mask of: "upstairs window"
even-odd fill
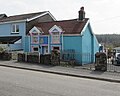
[[[13,24],[12,27],[12,33],[19,33],[19,25],[17,24]]]
[[[37,44],[39,43],[39,37],[37,36],[32,36],[32,42],[30,43]]]
[[[59,32],[52,32],[52,43],[57,44],[55,43],[60,43],[60,36]]]

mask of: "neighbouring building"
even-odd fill
[[[10,50],[25,50],[25,42],[26,44],[25,38],[31,28],[33,28],[34,25],[40,22],[56,21],[56,20],[49,11],[45,11],[43,12],[31,13],[27,14],[17,15],[12,16],[8,16],[5,14],[0,14],[0,46],[4,45],[8,46]]]

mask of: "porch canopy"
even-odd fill
[[[14,44],[14,42],[15,42],[22,38],[22,36],[3,36],[5,37],[0,37],[0,43],[3,44]]]

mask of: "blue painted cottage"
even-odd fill
[[[69,51],[69,54],[67,55],[74,53],[74,59],[80,64],[86,64],[94,62],[95,58],[95,53],[98,52],[99,48],[99,45],[97,40],[96,37],[92,31],[92,27],[91,29],[89,18],[85,18],[85,14],[83,6],[79,12],[79,16],[78,19],[75,19],[58,21],[44,22],[35,24],[34,26],[29,32],[28,36],[26,36],[25,43],[25,52],[40,52],[40,54],[47,54],[51,53],[51,51],[55,49],[60,51],[61,54]]]
[[[0,46],[4,45],[3,44],[8,46],[10,50],[25,50],[25,38],[31,28],[33,28],[34,25],[40,22],[56,21],[56,20],[49,11],[45,11],[43,12],[31,13],[27,14],[17,15],[12,16],[8,16],[4,14],[0,14]]]

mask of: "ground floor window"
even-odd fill
[[[35,46],[32,46],[32,52],[38,52],[39,51],[39,47],[37,46],[33,47]]]

